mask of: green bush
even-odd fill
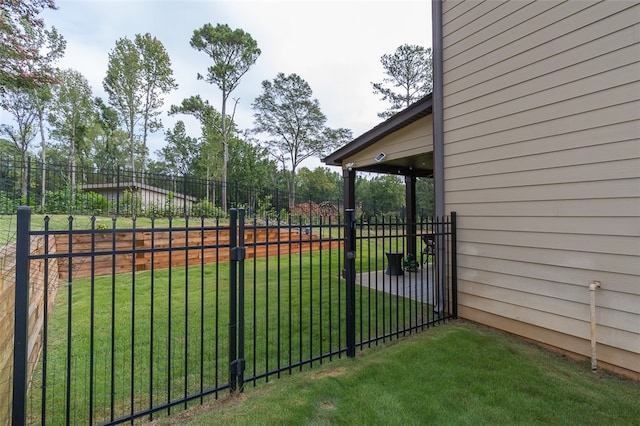
[[[164,207],[160,203],[154,202],[152,203],[147,205],[145,209],[145,215],[157,217],[164,217],[168,216]]]
[[[62,189],[55,191],[46,191],[46,202],[44,208],[44,213],[55,214],[64,214],[79,213],[92,215],[101,214],[107,211],[109,206],[108,200],[103,196],[94,192],[85,192],[79,189],[74,190],[71,186],[67,186]]]
[[[278,217],[278,213],[275,209],[273,205],[272,195],[267,195],[262,198],[257,200],[257,208],[255,213],[259,217],[263,219],[275,219]]]
[[[191,215],[195,217],[216,218],[226,218],[227,216],[226,212],[209,201],[202,200],[195,204],[191,208]]]
[[[174,200],[175,196],[173,191],[169,191],[169,193],[165,203],[165,214],[168,216],[174,216],[180,213],[180,209],[175,206],[175,202]]]
[[[102,214],[108,211],[109,203],[105,197],[92,191],[88,192],[81,191],[76,194],[74,210],[85,214],[96,215]]]
[[[137,215],[142,213],[142,200],[141,196],[132,191],[127,189],[122,195],[119,201],[119,213],[123,215]]]
[[[0,191],[0,212],[7,214],[12,214],[16,212],[17,206],[16,200],[8,196],[5,191]]]

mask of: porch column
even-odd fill
[[[348,218],[347,211],[348,209],[352,209],[354,213],[352,215],[355,219],[355,170],[351,169],[343,169],[343,202],[344,204],[343,208],[343,212],[345,220]],[[344,263],[345,267],[343,267],[342,272],[342,277],[346,279],[347,277],[346,271],[346,267],[348,260],[348,253],[345,249],[344,258]]]
[[[346,209],[353,209],[355,212],[355,177],[356,173],[355,170],[349,169],[344,169],[343,172],[344,204],[343,208],[346,212]]]
[[[416,239],[416,176],[405,176],[406,200],[406,207],[407,239],[407,253],[415,256],[417,260]]]

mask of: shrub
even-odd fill
[[[127,215],[136,215],[142,213],[142,199],[140,195],[128,189],[124,191],[124,192],[119,202],[120,206],[120,214]]]
[[[67,186],[55,191],[46,191],[46,203],[44,209],[44,213],[55,214],[69,214],[72,210],[72,198],[73,192],[71,187]]]
[[[197,217],[216,218],[223,218],[227,217],[227,213],[209,201],[202,200],[192,206],[191,211],[191,215]]]
[[[44,212],[52,214],[62,214],[79,213],[95,215],[104,213],[108,210],[109,204],[108,200],[103,196],[94,192],[85,192],[78,189],[74,190],[71,186],[67,186],[57,191],[47,191],[46,196],[46,203],[44,207]]]
[[[86,192],[80,191],[76,195],[74,210],[79,211],[85,214],[98,215],[108,211],[109,203],[105,197],[92,191]]]
[[[11,214],[15,213],[17,208],[17,204],[15,200],[11,197],[9,197],[5,191],[0,191],[0,212],[2,213]]]
[[[278,219],[278,213],[275,209],[273,205],[273,195],[267,195],[257,200],[257,204],[256,215],[261,218],[266,219]]]
[[[175,216],[178,212],[179,209],[176,208],[174,200],[175,196],[173,191],[169,191],[169,193],[165,203],[165,214],[168,216]]]

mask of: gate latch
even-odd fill
[[[244,247],[235,247],[231,249],[230,257],[232,261],[236,261],[245,260],[246,256],[246,248]]]

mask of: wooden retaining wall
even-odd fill
[[[93,257],[78,257],[71,259],[71,270],[68,258],[60,258],[60,278],[68,280],[70,272],[73,279],[89,277],[93,273],[94,277],[128,272],[163,269],[168,268],[171,256],[171,267],[189,266],[229,261],[229,229],[199,230],[194,228],[186,232],[183,227],[178,231],[158,231],[150,232],[140,231],[135,234],[135,243],[131,232],[117,232],[114,239],[114,233],[103,233],[94,235],[81,233],[72,235],[71,243],[73,253],[89,253],[93,251],[99,254]],[[340,241],[320,241],[318,235],[312,234],[308,235],[300,234],[297,230],[267,229],[245,229],[246,258],[262,257],[312,251],[339,247]],[[57,239],[57,253],[69,253],[69,238],[65,236]],[[112,255],[114,244],[116,250],[131,251],[127,253]],[[108,253],[100,256],[99,252]],[[153,257],[151,251],[152,247],[154,251]]]
[[[9,425],[11,418],[14,334],[16,260],[15,253],[15,244],[10,244],[0,250],[0,425]],[[28,357],[28,374],[30,378],[37,363],[42,346],[42,331],[45,312],[44,299],[45,288],[44,283],[45,269],[44,260],[31,261],[29,276],[29,328]],[[49,259],[49,270],[47,312],[52,308],[59,285],[58,280],[58,263],[56,259]],[[44,254],[44,236],[31,238],[31,254]],[[49,237],[49,252],[54,254],[56,249],[53,237]]]

